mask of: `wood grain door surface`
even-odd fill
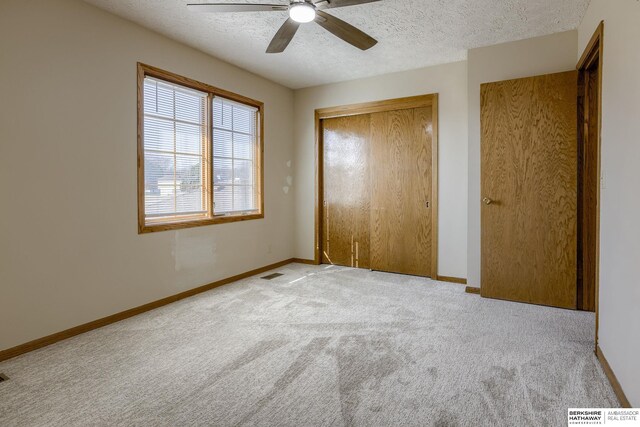
[[[371,114],[371,268],[377,270],[423,276],[431,276],[431,195],[432,177],[431,173],[432,125],[432,114],[431,107],[381,112]]]
[[[327,119],[323,119],[322,129],[323,147],[323,177],[322,262],[326,263],[429,277],[432,273],[431,263],[432,237],[431,223],[432,155],[432,107],[422,107]]]
[[[324,171],[323,247],[322,256],[322,263],[365,268],[370,268],[369,256],[370,186],[369,152],[370,114],[323,119]]]
[[[576,309],[577,246],[576,239],[577,213],[577,71],[485,84],[481,86],[481,185],[483,201],[481,215],[481,295],[487,297]]]

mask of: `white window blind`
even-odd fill
[[[207,94],[150,77],[144,77],[144,137],[143,141],[144,167],[145,215],[147,219],[179,219],[191,216],[208,215],[207,163],[206,154],[207,128]]]
[[[258,171],[257,158],[258,142],[257,138],[258,112],[256,108],[216,96],[213,100],[213,184],[214,214],[219,215],[246,213],[254,213],[259,210],[258,201]]]

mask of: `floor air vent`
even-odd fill
[[[278,277],[283,276],[283,274],[281,273],[273,273],[266,276],[260,277],[263,279],[267,280],[271,280]]]
[[[5,374],[1,373],[0,374],[0,382],[7,381],[9,379]]]

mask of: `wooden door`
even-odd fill
[[[576,309],[577,238],[577,72],[562,73],[484,84],[481,88],[481,182],[483,200],[481,218],[482,259],[481,294],[486,297]]]
[[[369,150],[370,114],[323,119],[323,151],[324,191],[322,262],[332,264],[355,267],[369,268],[370,173],[369,166]]]
[[[432,107],[417,108],[371,113],[371,268],[377,270],[424,276],[431,276],[432,236],[431,220],[432,210],[432,140],[433,136]]]

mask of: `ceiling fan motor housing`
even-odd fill
[[[314,20],[316,16],[315,6],[311,3],[303,0],[299,1],[293,1],[290,6],[289,11],[290,18],[299,23],[306,23],[310,22]]]

